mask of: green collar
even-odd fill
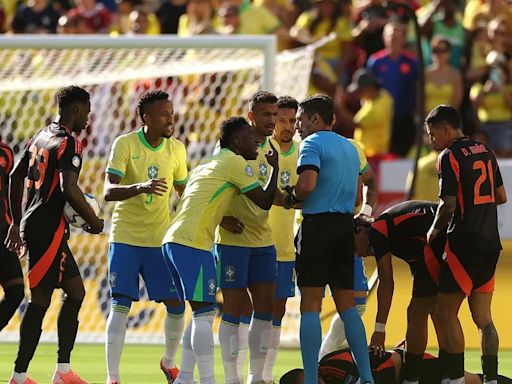
[[[239,12],[242,13],[249,9],[251,4],[250,1],[244,0],[240,6],[239,8]]]
[[[261,149],[265,148],[268,144],[269,139],[268,138],[267,136],[263,142],[259,144],[259,148]]]
[[[142,128],[138,130],[138,136],[143,145],[149,149],[153,151],[157,151],[161,149],[164,146],[167,139],[165,137],[160,144],[156,147],[151,146],[147,141],[144,134],[143,128]]]
[[[292,141],[292,144],[290,148],[287,152],[281,152],[281,154],[283,157],[287,157],[294,153],[296,144],[295,141]]]

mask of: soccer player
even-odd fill
[[[227,216],[233,216],[244,225],[241,233],[234,233],[221,226],[215,247],[215,251],[218,262],[219,284],[222,291],[224,301],[222,321],[219,330],[219,338],[223,359],[226,383],[240,382],[242,378],[237,373],[237,358],[239,346],[236,344],[240,321],[248,288],[250,292],[254,311],[249,330],[249,343],[250,359],[248,383],[261,381],[268,348],[268,336],[272,328],[272,318],[276,273],[276,252],[270,226],[268,222],[269,211],[260,207],[244,194],[236,198]],[[273,133],[278,112],[277,97],[270,92],[260,91],[253,95],[249,101],[248,117],[257,139],[260,143],[257,158],[248,161],[261,185],[265,186],[276,171],[268,162],[266,154],[270,149],[269,138]]]
[[[446,256],[441,264],[439,283],[439,291],[436,310],[444,326],[446,338],[446,359],[449,370],[451,384],[464,383],[464,336],[458,317],[458,311],[463,301],[467,296],[472,317],[481,334],[482,364],[485,383],[496,384],[498,365],[497,355],[499,342],[497,332],[492,320],[491,307],[495,271],[501,249],[497,220],[497,205],[506,202],[507,198],[498,164],[492,150],[485,145],[465,136],[460,127],[459,113],[451,106],[439,105],[430,112],[425,121],[427,133],[433,146],[440,151],[438,166],[440,182],[440,200],[435,219],[427,235],[428,244],[432,244],[439,235],[447,229]]]
[[[8,201],[9,175],[13,167],[13,153],[9,146],[0,140],[0,256],[2,267],[0,270],[0,284],[4,291],[4,296],[0,303],[0,331],[6,326],[20,304],[24,297],[24,289],[23,276],[20,264],[16,254],[8,250],[4,243],[7,233],[8,228],[12,221]]]
[[[318,381],[323,384],[334,383],[356,383],[359,377],[358,371],[353,359],[350,349],[347,348],[335,351],[323,357],[319,363],[319,374]],[[376,384],[399,384],[403,366],[402,362],[404,351],[400,347],[393,350],[385,351],[382,354],[376,355],[373,350],[368,351],[374,379]],[[442,374],[442,364],[439,359],[427,353],[422,356],[423,364],[421,369],[418,373],[421,384],[435,384],[441,382]],[[302,369],[295,369],[286,373],[279,381],[280,384],[304,384],[304,373]],[[483,384],[483,375],[464,372],[466,384]],[[512,384],[512,379],[499,375],[497,384]]]
[[[281,327],[281,322],[286,310],[287,298],[295,296],[295,267],[294,228],[295,211],[286,209],[277,205],[273,205],[269,213],[268,221],[271,229],[277,256],[277,273],[275,294],[272,318],[272,327],[269,339],[268,350],[263,373],[263,381],[267,383],[273,381],[272,373],[275,363],[280,343]],[[277,101],[278,111],[275,128],[272,138],[276,141],[279,149],[279,170],[278,189],[282,190],[289,185],[295,185],[297,180],[296,164],[297,166],[299,143],[294,140],[295,131],[296,114],[298,107],[298,101],[288,96],[282,96]]]
[[[378,193],[378,189],[376,177],[368,163],[363,149],[357,141],[348,139],[356,148],[358,152],[360,163],[360,171],[362,184],[368,188],[363,189],[364,205],[362,204],[354,209],[358,216],[371,217]],[[320,358],[334,351],[348,346],[345,333],[345,327],[338,313],[333,316],[329,329],[322,342],[319,357]],[[364,267],[363,258],[356,253],[354,256],[354,293],[356,308],[360,316],[364,314],[366,307],[366,303],[368,291],[368,282]]]
[[[430,313],[435,326],[440,348],[439,355],[443,360],[444,352],[444,340],[441,324],[433,312],[436,301],[439,264],[443,253],[445,242],[445,236],[439,236],[431,246],[426,246],[426,235],[434,219],[437,207],[436,203],[424,201],[407,201],[389,208],[378,217],[373,224],[364,220],[356,220],[356,253],[365,256],[372,254],[376,257],[379,279],[379,284],[377,292],[378,309],[377,309],[375,330],[372,336],[370,345],[374,348],[377,353],[384,351],[385,337],[385,328],[392,301],[394,288],[392,260],[392,254],[403,260],[409,265],[413,279],[412,297],[407,312],[407,320],[408,324],[406,337],[407,347],[405,354],[405,365],[403,371],[404,383],[418,383],[420,369],[428,338],[428,317]]]
[[[103,220],[99,219],[87,203],[81,190],[77,183],[82,163],[82,144],[72,136],[72,132],[79,133],[86,127],[90,110],[90,97],[88,91],[76,86],[69,86],[58,91],[59,120],[44,128],[31,138],[10,176],[10,203],[12,219],[7,238],[7,245],[12,252],[19,252],[24,245],[28,253],[29,272],[28,277],[31,293],[31,300],[28,305],[21,323],[19,348],[10,384],[29,384],[34,383],[27,375],[28,366],[34,354],[42,331],[41,326],[55,288],[62,288],[65,294],[58,318],[58,362],[52,380],[53,384],[78,384],[85,383],[70,368],[70,355],[74,345],[78,327],[78,314],[85,295],[84,287],[77,264],[68,246],[69,229],[63,215],[64,204],[67,200],[71,206],[89,225],[84,229],[91,234],[99,234],[103,229]],[[27,178],[27,201],[22,219],[22,202],[25,180]]]
[[[279,170],[277,150],[269,143],[270,152],[266,156],[266,162],[273,169],[268,169],[271,175],[266,191],[263,189],[254,171],[246,160],[255,160],[258,156],[258,141],[252,128],[243,117],[233,117],[222,122],[220,130],[220,143],[221,151],[192,171],[191,176],[163,242],[165,255],[176,269],[178,274],[175,279],[181,299],[189,301],[193,311],[192,324],[190,328],[190,336],[185,332],[183,352],[192,350],[199,369],[200,383],[215,383],[214,369],[212,325],[215,311],[215,299],[217,288],[217,276],[214,256],[211,252],[215,230],[239,194],[243,194],[261,210],[268,211],[272,205],[277,187],[277,179]],[[176,383],[193,383],[193,372],[181,370]],[[236,358],[238,333],[234,331],[232,352],[235,356],[235,368],[234,373],[236,378]]]
[[[345,138],[332,132],[333,104],[329,97],[322,95],[315,95],[301,102],[297,114],[297,127],[303,140],[300,145],[298,167],[299,179],[289,198],[293,202],[302,202],[303,220],[296,238],[297,261],[296,259],[297,282],[301,292],[301,315],[300,334],[302,358],[304,366],[306,384],[318,383],[318,359],[321,343],[320,313],[322,301],[322,295],[325,285],[329,284],[338,313],[344,322],[348,341],[360,371],[362,383],[373,383],[368,356],[364,326],[354,304],[354,243],[353,212],[360,185],[359,173],[360,163],[356,148]]]
[[[150,300],[166,304],[167,313],[164,324],[165,352],[159,366],[170,384],[177,376],[175,358],[184,327],[184,303],[180,301],[170,270],[162,254],[161,242],[170,223],[169,199],[173,185],[179,196],[183,192],[188,175],[185,146],[172,136],[174,129],[174,109],[167,93],[159,90],[150,90],[141,96],[138,105],[138,113],[144,126],[138,130],[118,137],[113,146],[106,171],[104,195],[107,201],[116,201],[112,221],[109,252],[109,280],[112,296],[111,310],[107,322],[106,336],[107,384],[120,383],[119,365],[125,337],[127,320],[132,301],[139,301],[139,273],[144,280]]]

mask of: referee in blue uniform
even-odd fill
[[[320,317],[324,286],[329,285],[338,312],[345,325],[346,336],[360,373],[361,383],[374,383],[371,372],[364,326],[355,306],[354,299],[354,234],[353,211],[358,193],[360,162],[356,148],[345,138],[333,132],[330,127],[333,117],[333,102],[328,96],[316,95],[308,98],[299,104],[296,126],[303,140],[300,145],[298,167],[299,180],[288,198],[288,206],[301,202],[304,219],[296,239],[296,259],[297,283],[301,291],[301,314],[300,337],[305,379],[305,384],[316,384],[318,379],[318,357],[322,339]]]

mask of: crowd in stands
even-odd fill
[[[0,28],[7,34],[33,33],[66,34],[102,33],[115,36],[122,34],[175,34],[182,36],[205,34],[277,34],[279,50],[293,48],[316,41],[335,32],[335,38],[318,49],[311,79],[311,92],[320,91],[335,97],[337,114],[336,130],[347,136],[353,136],[362,143],[371,162],[391,156],[411,156],[418,121],[437,104],[450,104],[459,109],[463,118],[464,131],[469,135],[476,135],[491,146],[499,157],[512,157],[512,0],[252,0],[116,0],[0,0]],[[424,105],[420,108],[417,98],[421,67],[418,58],[418,46],[424,59]],[[413,12],[419,24],[419,40],[414,27]]]

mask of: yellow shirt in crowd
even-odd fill
[[[112,218],[112,225],[109,241],[143,247],[161,247],[162,239],[170,223],[170,214],[169,199],[173,184],[178,185],[186,183],[187,178],[186,150],[184,144],[174,138],[164,139],[158,147],[154,148],[147,142],[142,129],[118,137],[113,145],[107,167],[106,172],[122,177],[120,185],[129,185],[139,183],[158,178],[165,178],[169,188],[165,194],[161,196],[150,194],[141,194],[125,200],[116,202]]]

